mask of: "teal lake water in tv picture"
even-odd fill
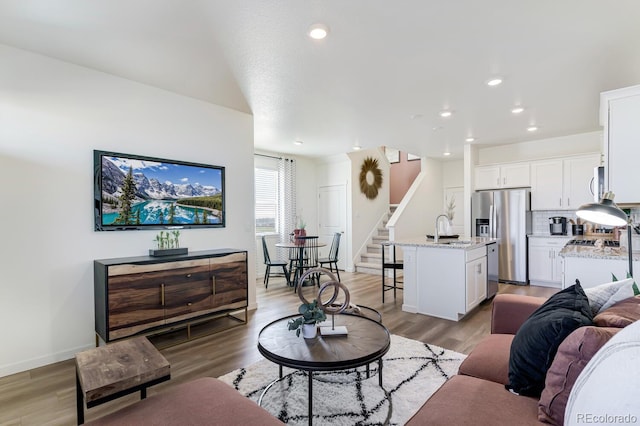
[[[140,224],[164,224],[169,225],[194,224],[196,211],[198,215],[200,223],[205,223],[203,220],[203,213],[205,209],[200,207],[198,208],[177,205],[175,201],[167,200],[151,200],[136,204],[132,207],[135,216],[140,210]],[[207,224],[216,224],[220,223],[220,218],[216,215],[218,211],[207,210]],[[117,212],[103,214],[103,225],[112,225],[118,216]],[[170,207],[175,204],[175,208],[173,222],[169,223],[169,217]]]

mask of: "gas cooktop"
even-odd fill
[[[595,246],[597,239],[573,239],[568,242],[567,245],[584,246]],[[603,247],[619,247],[620,245],[619,241],[611,240],[603,240]]]

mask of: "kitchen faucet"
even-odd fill
[[[436,219],[435,226],[434,239],[434,243],[438,243],[439,239],[439,233],[438,229],[439,219],[443,217],[447,220],[448,220],[448,216],[445,214],[440,214]]]

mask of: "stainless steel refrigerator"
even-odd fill
[[[531,232],[530,189],[509,189],[508,190],[480,191],[472,195],[471,211],[472,221],[472,236],[490,237],[498,239],[499,281],[523,285],[528,283],[527,254],[527,234]]]

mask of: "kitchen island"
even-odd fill
[[[443,238],[437,243],[423,238],[405,239],[392,242],[402,249],[404,264],[404,285],[402,310],[407,312],[424,314],[441,318],[457,321],[487,298],[487,245],[497,243],[497,239],[477,237],[455,240]]]
[[[626,278],[629,267],[628,258],[628,252],[626,247],[613,247],[606,244],[609,239],[598,238],[593,245],[576,245],[568,244],[558,253],[563,260],[563,279],[562,288],[566,288],[574,284],[577,278],[583,288],[588,288],[612,281],[612,274],[619,280]],[[635,277],[640,271],[640,253],[633,252],[633,268]],[[634,251],[637,247],[633,245]]]

